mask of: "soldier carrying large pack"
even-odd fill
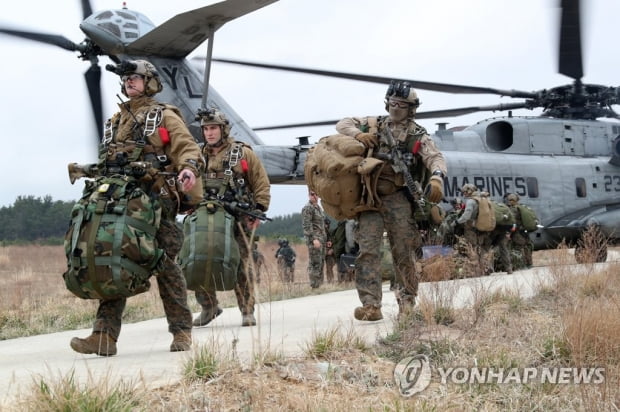
[[[204,178],[204,199],[192,218],[205,218],[206,225],[195,224],[194,234],[203,225],[212,235],[205,238],[205,250],[198,250],[182,254],[182,264],[187,278],[190,273],[189,268],[184,262],[192,257],[196,258],[198,254],[203,254],[207,264],[206,269],[207,273],[195,273],[191,275],[197,282],[192,286],[197,300],[202,308],[200,315],[193,321],[193,326],[205,326],[223,312],[218,305],[216,290],[234,290],[242,317],[242,326],[256,326],[253,278],[249,264],[254,239],[251,234],[259,224],[270,204],[270,185],[266,171],[260,160],[250,147],[244,143],[235,141],[230,135],[231,125],[223,113],[213,108],[198,113],[205,141],[203,152],[206,163]],[[191,250],[190,239],[186,239],[183,252]],[[238,256],[229,256],[228,251],[237,249]],[[219,241],[211,241],[217,235],[223,235]],[[205,282],[201,284],[197,280],[204,277]],[[190,219],[188,231],[192,232]],[[230,265],[226,264],[226,259],[230,259]]]
[[[385,109],[390,116],[345,118],[338,122],[336,129],[342,135],[341,140],[352,137],[363,145],[366,155],[358,168],[364,182],[363,193],[366,207],[357,213],[358,226],[356,236],[360,249],[356,262],[356,285],[362,306],[355,309],[354,317],[359,320],[372,321],[382,319],[381,305],[382,295],[381,263],[379,254],[384,229],[387,233],[393,258],[397,281],[396,294],[400,313],[411,311],[415,304],[420,274],[415,264],[417,251],[421,244],[421,237],[414,217],[416,208],[420,208],[429,201],[437,204],[443,197],[443,180],[447,172],[445,159],[424,128],[415,122],[415,114],[420,102],[414,89],[407,82],[392,82],[385,95]]]
[[[107,356],[116,355],[116,344],[121,328],[121,320],[127,297],[148,290],[150,284],[148,278],[155,273],[173,341],[169,351],[189,351],[191,344],[191,312],[187,303],[186,285],[180,269],[175,260],[183,240],[183,235],[176,225],[176,216],[180,209],[198,202],[202,196],[191,193],[192,188],[202,189],[199,178],[204,166],[202,155],[176,107],[159,103],[152,97],[163,89],[156,67],[144,60],[135,60],[105,67],[121,76],[121,93],[130,99],[119,104],[120,110],[106,122],[104,137],[100,146],[99,164],[82,167],[74,164],[69,167],[72,184],[76,177],[93,177],[95,181],[87,181],[83,197],[73,209],[72,224],[65,240],[69,268],[64,275],[68,288],[82,298],[99,299],[99,305],[91,336],[84,338],[73,338],[70,343],[73,350],[80,353]],[[148,260],[138,260],[132,250],[138,257],[153,256]]]

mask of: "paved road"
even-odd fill
[[[124,324],[118,345],[118,355],[110,358],[77,354],[70,349],[69,342],[73,336],[85,337],[90,333],[90,329],[71,331],[0,341],[0,404],[14,401],[14,397],[31,385],[34,379],[41,377],[49,383],[74,371],[77,382],[88,382],[88,377],[114,379],[136,382],[143,381],[154,387],[178,381],[181,375],[183,360],[187,358],[187,353],[169,353],[171,339],[165,319],[161,318],[133,324]],[[353,319],[353,309],[359,305],[356,290],[350,290],[262,304],[257,309],[258,326],[240,328],[241,317],[237,308],[226,308],[223,314],[206,327],[193,330],[194,342],[198,344],[216,341],[224,348],[231,348],[235,340],[237,355],[248,360],[253,354],[262,353],[266,350],[286,354],[300,354],[316,332],[340,326],[345,332],[354,327],[357,334],[372,341],[391,332],[397,309],[395,299],[386,282],[384,286],[383,308],[384,320],[376,322],[360,322]],[[523,297],[530,296],[548,276],[545,268],[535,268],[510,275],[498,274],[482,278],[420,284],[420,298],[449,300],[455,306],[468,305],[484,291],[492,291],[500,288],[518,290]]]

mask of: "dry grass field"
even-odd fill
[[[39,382],[14,410],[65,411],[169,411],[288,411],[292,410],[325,411],[375,410],[390,411],[495,411],[552,410],[617,411],[620,407],[620,263],[611,263],[603,270],[585,264],[587,275],[577,275],[568,249],[534,253],[535,265],[545,264],[550,267],[552,282],[540,286],[534,298],[524,299],[511,292],[481,293],[471,307],[458,310],[445,306],[431,296],[420,300],[415,312],[394,321],[394,331],[371,344],[361,341],[352,330],[317,330],[299,358],[286,358],[277,353],[257,353],[253,362],[246,364],[208,344],[195,348],[184,369],[185,377],[178,385],[151,390],[130,382],[114,386],[104,382],[74,382],[71,377],[52,382]],[[65,289],[61,276],[65,263],[62,247],[30,246],[0,248],[0,339],[46,333],[63,329],[88,328],[93,320],[96,303],[75,298]],[[442,382],[439,370],[473,367],[523,371],[527,369],[604,368],[604,382],[585,384],[536,382],[518,383]],[[257,286],[260,300],[294,297],[311,293],[305,277],[306,251],[303,245],[297,247],[296,284],[284,286],[276,279],[274,256],[277,245],[264,243],[259,246],[267,261],[262,281]],[[402,396],[394,380],[395,365],[403,358],[418,354],[428,356],[434,374],[429,387],[411,397]],[[129,299],[124,322],[130,322],[164,316],[155,289]],[[221,294],[224,306],[236,305],[234,296],[228,292]],[[354,286],[350,285],[327,285],[320,293]],[[192,310],[199,311],[191,296]]]

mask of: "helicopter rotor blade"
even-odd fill
[[[4,28],[0,28],[0,33],[2,33],[39,42],[54,45],[70,51],[74,51],[78,50],[78,45],[61,35],[57,35],[51,34],[41,33],[26,31],[16,30]]]
[[[84,20],[88,17],[93,14],[93,10],[89,0],[81,0],[81,4],[82,10],[83,20]]]
[[[561,19],[559,53],[559,72],[576,80],[581,79],[583,75],[582,50],[581,43],[580,0],[562,0],[561,5],[562,10]]]
[[[97,64],[92,64],[88,70],[84,74],[88,91],[95,124],[96,131],[95,135],[97,140],[97,144],[99,143],[100,133],[101,133],[100,128],[103,123],[102,98],[101,91],[101,67]]]
[[[475,106],[451,109],[433,111],[419,112],[415,115],[416,119],[425,119],[457,116],[484,111],[499,111],[526,108],[531,109],[531,104],[527,102],[521,102],[519,103],[512,103],[487,106]],[[331,126],[335,126],[340,119],[333,120],[330,120],[279,125],[268,126],[253,128],[254,131],[259,131],[285,129],[304,127]]]
[[[241,65],[260,68],[271,69],[302,73],[338,78],[348,79],[388,85],[392,80],[397,81],[407,82],[413,87],[417,89],[458,94],[497,94],[503,96],[522,98],[531,98],[535,96],[533,92],[529,92],[514,90],[504,90],[492,88],[460,85],[441,83],[420,81],[409,79],[403,79],[392,77],[341,72],[281,65],[252,62],[228,59],[217,58],[213,58],[212,61],[216,62]]]

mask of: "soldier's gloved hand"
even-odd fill
[[[377,140],[374,134],[361,132],[356,135],[355,138],[357,140],[364,144],[367,148],[372,148],[376,146],[377,144]]]
[[[443,181],[442,177],[436,175],[432,175],[430,180],[425,189],[424,193],[427,198],[430,202],[437,203],[443,198]]]

